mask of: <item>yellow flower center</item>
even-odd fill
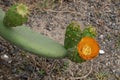
[[[23,17],[27,15],[29,12],[28,11],[28,7],[26,5],[20,4],[17,6],[17,10],[18,14],[22,15]]]
[[[86,55],[90,55],[92,51],[90,46],[86,45],[85,45],[82,50],[83,54]]]

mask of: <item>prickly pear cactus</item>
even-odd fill
[[[26,22],[27,22],[28,9],[25,5],[21,4],[18,4],[11,6],[9,10],[6,12],[3,22],[5,26],[10,27],[14,27],[19,26]]]
[[[67,26],[65,36],[64,45],[66,49],[71,48],[77,45],[77,44],[81,38],[81,33],[80,26],[77,22],[73,22]]]
[[[97,35],[96,34],[95,28],[94,28],[91,26],[90,26],[86,28],[85,27],[83,31],[81,31],[80,26],[78,23],[74,22],[73,22],[67,26],[65,36],[64,46],[67,50],[67,56],[71,61],[79,63],[86,61],[87,60],[85,60],[79,55],[78,50],[78,44],[81,40],[83,38],[87,36],[93,38]]]

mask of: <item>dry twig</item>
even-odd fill
[[[73,77],[69,78],[72,80],[76,80],[83,79],[89,76],[91,73],[93,69],[92,66],[93,68],[93,60],[91,60],[91,65],[90,70],[86,75],[79,77]]]
[[[50,12],[57,13],[69,13],[74,14],[81,15],[81,13],[72,11],[57,11],[49,9],[45,9],[46,12]]]

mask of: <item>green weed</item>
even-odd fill
[[[107,73],[103,72],[98,72],[100,73],[96,73],[95,75],[97,79],[98,80],[106,80],[106,79],[108,75]]]
[[[41,71],[40,69],[38,73],[41,75],[44,75],[45,73],[45,72],[42,68]]]
[[[38,4],[38,6],[40,10],[49,9],[53,8],[55,4],[55,0],[44,0]]]

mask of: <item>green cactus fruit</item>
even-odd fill
[[[77,45],[81,38],[81,33],[80,26],[77,22],[73,22],[67,26],[65,35],[64,46],[66,49],[71,48]]]
[[[96,37],[96,31],[94,27],[90,26],[86,28],[85,28],[82,33],[82,37],[88,36],[94,38]]]
[[[79,56],[78,51],[76,46],[72,48],[69,48],[67,51],[67,55],[68,59],[69,59],[74,62],[79,63],[85,62],[87,60],[84,60]]]
[[[25,23],[26,22],[27,22],[28,17],[27,19],[28,15],[29,11],[28,13],[28,7],[22,4],[17,4],[12,6],[11,6],[6,13],[3,21],[4,25],[8,27],[14,27],[19,26]]]
[[[65,57],[67,53],[65,52],[67,52],[63,45],[62,45],[51,39],[36,32],[32,30],[28,27],[24,26],[21,26],[9,28],[4,26],[3,23],[3,19],[5,15],[4,11],[0,9],[0,17],[1,15],[0,20],[0,36],[2,36],[2,37],[10,42],[15,45],[23,49],[24,50],[28,51],[34,54],[36,54],[40,56],[51,58],[61,58]]]

